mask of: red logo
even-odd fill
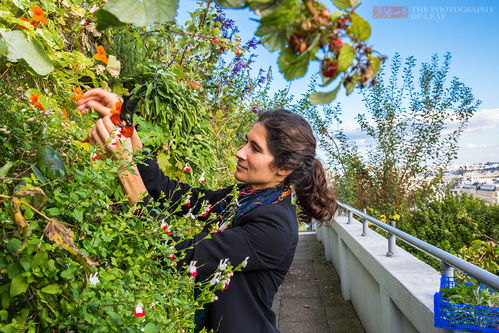
[[[407,18],[408,16],[408,7],[402,6],[373,6],[373,17],[374,19],[395,18]]]

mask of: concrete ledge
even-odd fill
[[[369,229],[366,236],[362,236],[362,224],[355,220],[347,224],[347,216],[337,216],[331,224],[317,229],[317,237],[324,245],[327,259],[332,261],[340,277],[342,285],[342,293],[345,300],[351,300],[367,333],[433,332],[446,332],[448,331],[433,327],[433,294],[439,289],[440,273],[404,250],[396,246],[394,256],[386,257],[388,239]]]

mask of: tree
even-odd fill
[[[368,149],[367,157],[362,157],[357,146],[346,139],[342,131],[335,131],[327,120],[331,116],[339,118],[339,106],[335,109],[330,107],[321,112],[315,107],[307,117],[315,124],[316,131],[330,163],[340,165],[341,169],[337,171],[337,188],[350,189],[350,195],[344,199],[361,208],[369,207],[386,215],[410,208],[414,203],[416,193],[423,191],[431,191],[439,182],[443,169],[457,157],[458,139],[470,118],[477,111],[480,101],[476,101],[470,89],[454,77],[447,83],[447,77],[450,65],[451,56],[448,52],[439,66],[439,56],[434,55],[429,63],[422,63],[417,83],[413,72],[416,65],[416,58],[408,57],[402,65],[401,55],[396,54],[392,61],[389,76],[385,75],[386,68],[382,69],[374,86],[361,91],[366,110],[356,117],[361,129],[374,142]]]

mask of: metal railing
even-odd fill
[[[395,222],[392,226],[382,222],[375,218],[366,214],[365,210],[363,212],[343,203],[338,202],[339,206],[348,211],[348,224],[352,223],[354,214],[362,219],[363,227],[363,231],[362,236],[367,236],[368,221],[388,232],[388,247],[387,256],[392,256],[395,252],[395,243],[396,237],[413,247],[441,261],[441,272],[447,276],[452,276],[454,267],[476,279],[478,281],[492,288],[499,292],[499,276],[496,275],[438,248],[404,232],[396,228]]]

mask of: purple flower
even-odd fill
[[[243,47],[244,48],[248,50],[252,49],[256,49],[257,45],[257,41],[256,37],[254,37],[248,41]]]
[[[258,114],[259,112],[259,108],[256,106],[255,105],[252,109],[252,111],[253,113]]]

